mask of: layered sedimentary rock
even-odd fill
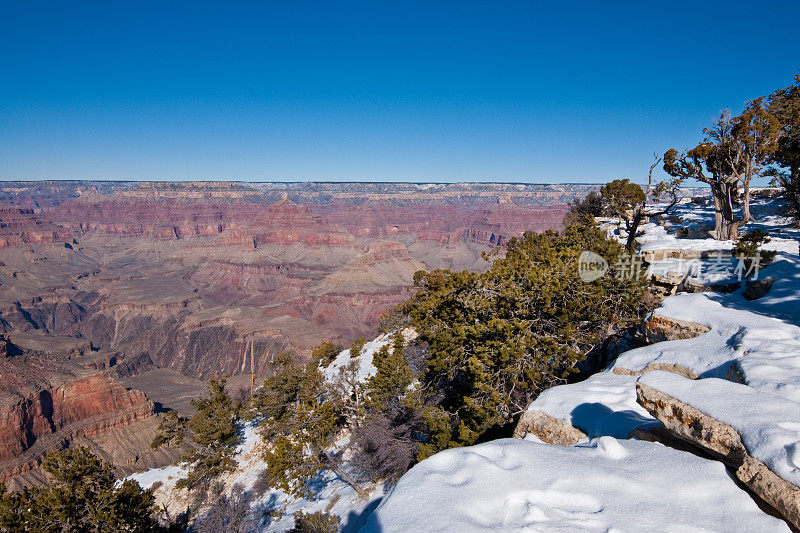
[[[149,421],[154,415],[154,404],[140,391],[126,389],[108,374],[87,369],[73,363],[48,360],[45,356],[21,354],[0,359],[0,480],[28,473],[37,467],[47,452],[60,449],[78,441],[90,444],[108,432]],[[114,449],[116,455],[134,457],[147,451],[137,445],[136,449]]]
[[[0,197],[13,217],[8,219],[9,248],[0,251],[0,330],[16,336],[25,348],[58,352],[127,378],[154,368],[168,368],[194,378],[249,372],[251,365],[259,378],[270,372],[270,359],[287,348],[304,357],[323,339],[345,342],[373,331],[382,312],[405,298],[415,270],[436,268],[481,269],[488,266],[481,253],[524,231],[558,227],[566,203],[579,192],[563,187],[490,185],[159,183],[41,182],[7,184]],[[29,243],[31,227],[56,229],[56,236]],[[243,360],[245,348],[253,343],[256,355],[253,362]],[[493,230],[500,238],[468,231]]]
[[[47,244],[57,243],[70,246],[73,239],[71,233],[67,229],[55,225],[32,208],[17,208],[0,204],[0,248],[6,248],[17,245],[34,243]]]

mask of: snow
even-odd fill
[[[736,364],[742,378],[747,385],[762,391],[780,395],[800,403],[800,328],[792,323],[743,309],[749,304],[756,308],[769,307],[771,291],[762,301],[748,302],[739,295],[716,295],[711,293],[681,294],[665,299],[656,314],[677,319],[696,322],[711,327],[710,331],[692,339],[664,342],[626,352],[620,355],[612,366],[638,372],[653,363],[678,364],[696,373],[701,377],[724,377],[731,365]],[[741,310],[722,304],[736,300]],[[781,294],[772,297],[785,300]],[[780,279],[774,285],[779,287]]]
[[[251,499],[250,506],[255,509],[279,511],[277,517],[261,525],[258,531],[269,532],[279,532],[291,529],[294,524],[292,513],[302,510],[308,512],[325,511],[339,516],[343,531],[355,531],[362,525],[365,518],[383,497],[383,485],[369,484],[364,487],[369,493],[369,498],[363,499],[348,485],[332,472],[327,471],[314,481],[319,491],[313,499],[295,498],[277,489],[267,490],[262,496]],[[261,458],[262,445],[258,432],[258,422],[251,421],[242,426],[242,440],[237,448],[234,458],[237,464],[235,471],[223,475],[219,480],[224,484],[226,492],[230,493],[234,485],[239,484],[248,492],[252,491],[256,481],[267,465]],[[156,491],[157,504],[166,503],[172,512],[176,514],[185,510],[187,500],[185,491],[178,491],[174,488],[175,482],[187,473],[186,465],[178,465],[144,471],[128,477],[148,489],[158,482],[162,484]]]
[[[699,239],[677,238],[672,235],[663,235],[659,238],[655,238],[650,240],[641,246],[641,251],[646,252],[658,250],[676,250],[700,252],[722,251],[726,251],[730,252],[735,246],[735,242],[730,240],[726,241],[721,241],[710,239]],[[798,251],[798,244],[796,240],[790,239],[778,239],[776,238],[765,244],[759,249],[771,251],[779,251],[797,255]]]
[[[385,346],[391,346],[395,333],[391,332],[379,336],[365,344],[357,358],[359,362],[359,370],[357,376],[358,382],[365,382],[371,377],[377,373],[377,369],[373,366],[373,357],[379,350]],[[340,352],[328,367],[322,369],[322,372],[326,379],[330,381],[334,379],[342,368],[343,368],[350,362],[351,358],[350,349],[349,348]],[[401,332],[407,342],[416,337],[417,333],[411,328],[405,328]]]
[[[656,443],[637,441],[619,441],[611,437],[601,437],[588,444],[562,447],[515,439],[503,439],[475,446],[448,450],[419,463],[404,476],[368,520],[363,533],[415,532],[564,531],[604,532],[609,531],[790,531],[785,523],[762,512],[750,497],[735,484],[721,463],[671,449]]]
[[[372,363],[373,355],[383,347],[391,343],[391,335],[384,334],[366,343],[357,358],[359,362],[358,380],[364,382],[376,373],[377,370]],[[352,359],[349,348],[340,352],[330,365],[322,370],[323,374],[328,381],[333,380],[341,369]]]
[[[646,374],[640,379],[641,383],[664,393],[699,410],[709,416],[734,428],[741,436],[742,442],[750,455],[768,466],[770,470],[791,483],[800,486],[800,405],[781,397],[759,391],[745,385],[719,379],[690,380],[668,372],[654,371]]]
[[[130,475],[127,479],[131,479],[139,484],[141,488],[147,489],[160,482],[165,488],[172,488],[178,480],[185,476],[187,472],[186,466],[182,464],[177,465],[172,465],[160,468],[151,469]]]
[[[635,384],[638,376],[617,375],[610,372],[603,372],[592,376],[582,382],[550,388],[542,393],[529,407],[527,411],[540,411],[552,417],[566,420],[573,426],[580,429],[590,437],[609,436],[617,438],[627,438],[631,431],[637,428],[658,427],[662,425],[636,402]]]
[[[696,322],[711,328],[711,331],[690,339],[662,342],[624,352],[612,364],[612,368],[622,368],[636,372],[640,371],[649,365],[657,363],[680,365],[702,376],[713,375],[719,377],[723,376],[734,359],[744,353],[737,335],[741,336],[742,318],[751,315],[746,312],[732,313],[707,297],[705,293],[697,294],[681,294],[665,299],[661,306],[654,314],[666,317]]]

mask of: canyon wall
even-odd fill
[[[4,356],[0,360],[0,438],[0,481],[27,475],[38,468],[46,453],[66,447],[77,442],[96,448],[106,434],[123,428],[150,427],[155,423],[155,406],[142,392],[125,388],[106,372],[91,370],[57,355],[25,353],[2,338]],[[136,457],[147,452],[138,445],[132,448],[105,446],[106,450],[133,465]]]

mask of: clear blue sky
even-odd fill
[[[611,2],[391,2],[219,1],[43,2],[0,0],[0,179],[74,178],[196,179],[589,182],[644,175],[653,152],[698,142],[703,128],[726,106],[739,111],[746,100],[789,84],[800,65],[800,1]]]

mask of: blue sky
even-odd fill
[[[653,153],[698,142],[703,128],[727,105],[737,112],[747,100],[789,84],[800,66],[800,1],[723,2],[342,2],[270,1],[248,2],[41,2],[0,0],[0,179],[79,178],[126,179],[189,179],[600,182],[619,177],[642,178]]]

